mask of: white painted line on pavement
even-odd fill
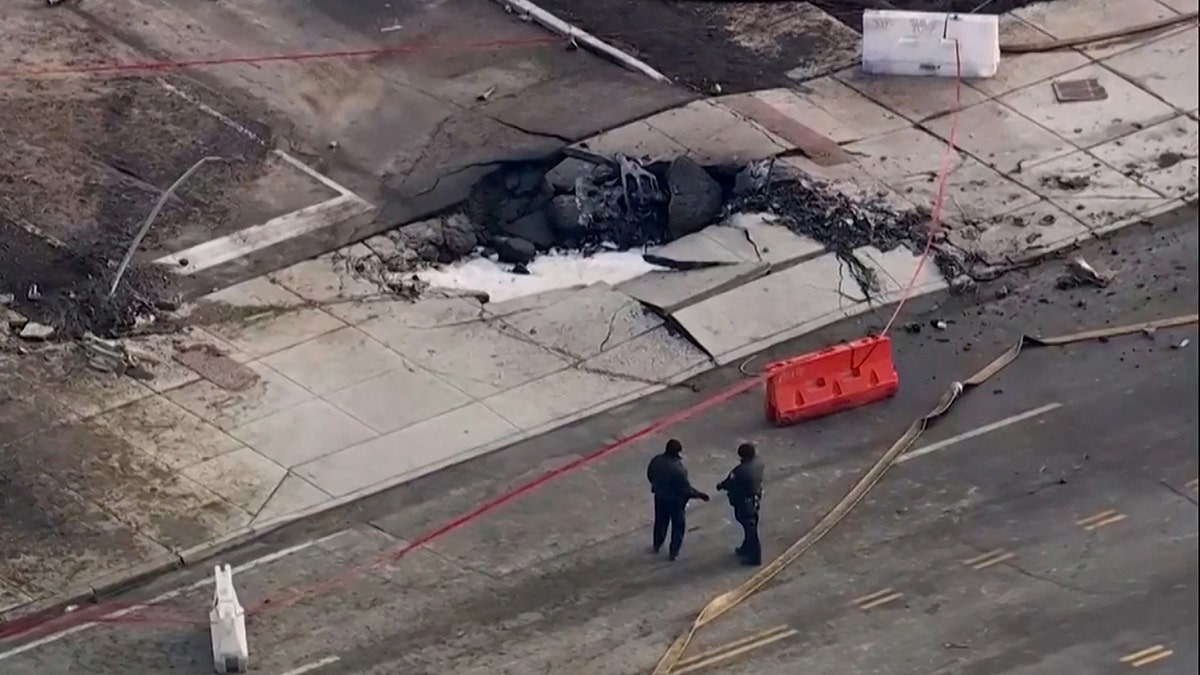
[[[334,655],[314,662],[297,667],[282,674],[283,675],[300,675],[337,662],[341,659]]]
[[[156,259],[153,263],[169,267],[176,274],[190,275],[240,258],[255,252],[328,227],[338,225],[348,219],[369,213],[374,209],[369,203],[351,194],[343,195],[278,216],[267,221]]]
[[[316,171],[303,162],[289,154],[281,150],[275,149],[274,153],[283,160],[295,169],[301,172],[335,192],[342,196],[348,196],[359,197],[355,193],[328,177]]]
[[[213,578],[210,574],[195,582],[163,593],[142,603],[111,612],[100,617],[101,621],[113,620],[165,602],[188,592],[213,584]],[[252,570],[256,568],[282,559],[343,535],[348,531],[344,530],[317,539],[311,540],[253,559],[233,568],[235,574]],[[4,652],[0,652],[0,662],[5,660],[58,641],[96,626],[98,622],[85,622],[27,643]],[[206,608],[198,608],[197,612],[202,615],[206,612]]]
[[[265,141],[252,131],[185,91],[159,77],[159,82],[166,90],[195,105],[200,111],[213,117],[238,133],[256,142],[261,145],[265,145]]]
[[[1061,407],[1062,403],[1052,403],[1031,410],[1008,417],[949,438],[908,452],[897,459],[897,463],[902,463],[937,451],[956,444],[991,432],[1046,413]]]

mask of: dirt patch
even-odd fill
[[[263,175],[267,147],[222,123],[170,89],[203,90],[195,83],[158,77],[47,76],[36,71],[72,63],[111,62],[129,58],[125,49],[104,39],[69,13],[16,11],[0,19],[0,57],[29,70],[5,72],[0,95],[0,236],[0,292],[16,296],[20,310],[37,322],[50,324],[69,337],[88,330],[109,335],[128,328],[167,294],[165,274],[135,268],[112,303],[106,297],[115,269],[148,213],[167,187],[201,157],[214,156],[223,161],[206,163],[169,199],[140,248],[140,260],[151,259],[174,249],[175,242],[229,227],[241,221],[240,188]],[[201,91],[203,100],[216,98],[211,92]],[[266,128],[251,130],[265,139]]]
[[[1173,167],[1182,161],[1189,158],[1185,155],[1171,151],[1167,151],[1160,154],[1156,159],[1156,164],[1159,169],[1165,169]]]
[[[710,93],[718,83],[726,93],[791,85],[787,72],[797,70],[802,78],[819,76],[832,69],[852,65],[857,38],[828,24],[828,15],[853,31],[861,31],[862,10],[872,8],[997,14],[1030,4],[1031,0],[929,0],[815,0],[811,2],[729,2],[721,0],[596,0],[588,3],[571,0],[540,0],[539,5],[566,20],[631,53],[682,84]]]
[[[1082,190],[1086,188],[1090,185],[1090,178],[1086,175],[1067,176],[1063,175],[1049,175],[1041,178],[1040,183],[1043,187],[1055,190],[1073,192]]]

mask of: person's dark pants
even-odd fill
[[[740,557],[749,564],[761,564],[762,553],[758,530],[759,516],[757,509],[735,509],[735,517],[738,523],[742,526],[744,535],[742,543],[736,550]]]
[[[669,556],[673,559],[678,556],[681,548],[686,528],[685,501],[663,498],[655,495],[654,504],[653,546],[655,552],[659,551],[666,538],[669,528],[670,534]]]

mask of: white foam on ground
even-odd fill
[[[511,265],[500,264],[485,258],[468,259],[437,269],[429,269],[418,273],[419,278],[436,288],[461,291],[481,291],[487,293],[491,302],[499,302],[559,289],[602,282],[616,284],[635,278],[649,272],[663,269],[643,261],[641,251],[603,252],[588,256],[577,254],[557,254],[541,255],[528,265],[529,275],[513,274]]]

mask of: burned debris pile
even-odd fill
[[[552,251],[578,251],[588,254],[603,250],[625,250],[652,247],[692,234],[737,212],[774,213],[777,223],[825,245],[831,251],[848,254],[854,248],[870,245],[885,251],[904,245],[917,253],[925,247],[929,214],[916,210],[898,211],[879,196],[851,197],[780,162],[770,159],[739,166],[724,165],[702,166],[684,155],[668,161],[647,162],[623,155],[608,157],[568,148],[555,164],[529,162],[509,164],[476,182],[461,213],[402,226],[390,232],[384,262],[395,272],[409,271],[423,264],[448,263],[474,253],[489,255],[519,271],[539,254]],[[952,255],[937,262],[944,273],[957,274],[961,265]]]

